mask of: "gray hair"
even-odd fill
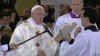
[[[35,5],[31,10],[31,12],[34,12],[36,9],[41,8],[43,9],[44,8],[40,5]]]
[[[71,0],[67,0],[69,6],[71,4]],[[79,0],[81,1],[82,4],[83,2],[83,0]]]

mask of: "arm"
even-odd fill
[[[55,25],[53,35],[54,33],[54,37],[59,30],[60,30],[62,23],[60,19],[61,18],[58,18]]]
[[[59,50],[59,56],[63,56],[67,53],[66,52],[68,49],[70,45],[67,41],[63,41],[61,44],[61,46]]]
[[[90,44],[88,40],[89,39],[85,39],[87,38],[83,35],[78,35],[75,40],[74,42],[69,48],[66,52],[65,56],[81,56],[85,54],[83,53],[85,53],[87,48],[89,48],[89,44]],[[87,51],[88,51],[88,50],[87,49]]]
[[[19,45],[17,49],[15,50],[10,51],[7,55],[10,56],[28,56],[32,55],[35,56],[36,55],[36,51],[32,49],[29,47],[28,48],[26,44],[27,44],[26,42],[25,44]],[[27,35],[26,31],[25,34],[23,32],[25,28],[23,28],[25,27],[21,25],[17,27],[14,32],[11,39],[10,44],[16,43],[14,44],[19,44],[23,42],[25,37],[24,35],[26,34]],[[28,35],[27,37],[29,37]],[[26,28],[26,30],[27,30],[27,29]],[[29,42],[29,44],[30,44],[30,43]]]

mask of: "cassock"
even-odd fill
[[[3,56],[3,52],[0,52],[0,56]]]
[[[61,45],[60,51],[60,55],[58,56],[100,56],[100,43],[99,45],[100,39],[100,31],[94,26],[89,26],[83,29],[86,30],[82,32],[78,34],[78,35],[75,39],[74,43],[70,45],[68,42],[64,41]]]
[[[8,52],[6,56],[37,56],[37,52],[40,50],[43,50],[46,54],[46,56],[55,56],[55,53],[57,48],[57,44],[50,35],[46,32],[47,33],[42,33],[44,34],[37,36],[39,37],[36,37],[29,41],[21,45],[19,45],[19,46],[16,50],[12,50],[9,52]],[[28,39],[33,37],[37,35],[37,33],[35,32],[37,32],[41,33],[45,30],[43,26],[39,25],[36,24],[32,18],[30,18],[25,22],[24,22],[17,27],[14,32],[11,39],[10,44],[15,43],[15,44],[19,44]],[[39,45],[40,46],[37,46],[37,42]]]
[[[6,43],[5,45],[1,45],[0,48],[0,52],[6,52],[8,49],[8,45]]]
[[[73,30],[71,33],[71,35],[74,39],[74,35],[73,35],[75,31],[76,28],[80,26],[81,26],[81,22],[80,15],[77,15],[77,16],[73,13],[71,12],[69,13],[59,17],[56,22],[54,29],[54,37],[58,31],[59,31],[63,24],[67,23],[72,25],[72,23],[76,23],[77,25]]]
[[[100,32],[97,28],[96,26],[92,25],[87,27],[86,26],[85,30],[87,33],[87,38],[89,39],[90,43],[90,55],[93,56],[100,56],[100,43],[99,45],[100,41]]]
[[[0,56],[3,56],[3,52],[4,54],[8,49],[8,45],[6,43],[5,45],[1,45],[0,48]]]
[[[79,33],[75,39],[73,44],[69,44],[67,41],[64,41],[61,45],[59,53],[59,56],[90,56],[90,50],[89,52],[90,48],[90,45],[89,40],[85,37],[87,37],[86,32],[82,32],[80,33]]]
[[[72,12],[69,13],[61,16],[57,19],[54,29],[54,33],[53,31],[54,37],[56,35],[59,30],[60,30],[64,23],[65,25],[67,23],[72,25],[72,23],[76,23],[77,25],[73,30],[71,33],[71,37],[74,38],[74,33],[76,28],[80,26],[81,26],[81,22],[80,15],[76,15]],[[58,43],[58,50],[60,47],[59,43],[60,43],[60,44],[64,41],[62,40]],[[59,49],[58,52],[59,53]],[[58,55],[59,55],[60,54],[58,54]]]

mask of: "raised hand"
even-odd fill
[[[10,49],[13,49],[14,50],[18,48],[18,45],[16,44],[9,44]]]
[[[72,38],[71,39],[71,34],[69,33],[68,32],[64,38],[66,41],[70,42]]]
[[[77,27],[74,34],[74,37],[76,37],[81,31],[82,30],[81,27]]]

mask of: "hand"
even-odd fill
[[[64,38],[58,37],[54,37],[54,39],[57,43],[58,42]]]
[[[45,52],[43,50],[39,50],[37,54],[37,56],[46,56]]]
[[[70,42],[72,38],[71,39],[71,34],[69,33],[68,32],[64,38],[66,41]]]
[[[75,31],[74,36],[75,38],[81,31],[81,27],[77,27]]]
[[[18,45],[16,44],[9,44],[11,50],[12,48],[14,50],[18,48]]]

